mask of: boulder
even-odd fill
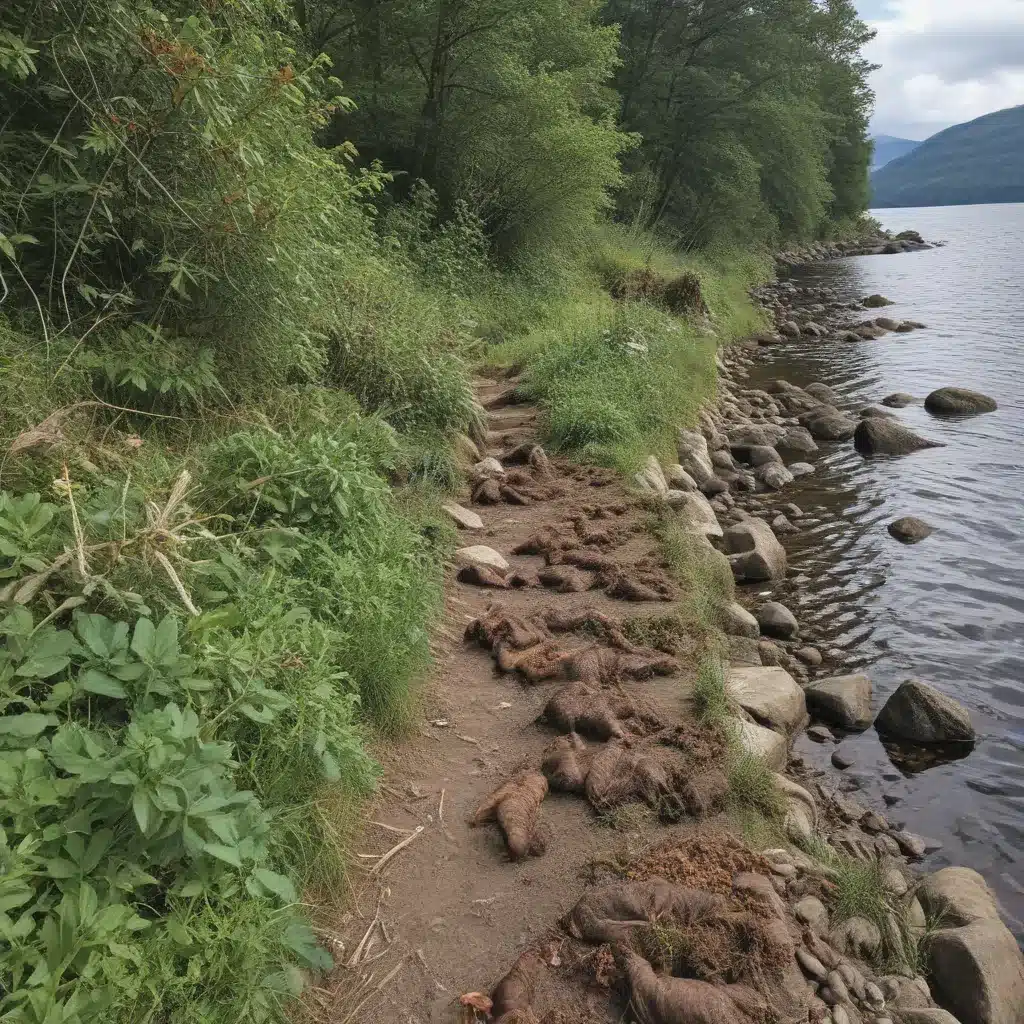
[[[816,472],[814,465],[806,462],[795,462],[788,467],[788,471],[792,478],[796,479],[800,477],[812,475]]]
[[[457,549],[454,555],[455,563],[460,566],[481,566],[491,568],[504,575],[510,567],[508,561],[498,552],[492,548],[484,545],[475,545]]]
[[[866,297],[861,300],[861,305],[868,309],[880,308],[894,304],[893,301],[880,294],[876,293]]]
[[[799,416],[800,422],[810,433],[816,441],[843,441],[852,438],[858,425],[858,421],[831,406],[824,405]]]
[[[780,733],[744,719],[733,719],[734,727],[733,731],[737,742],[745,752],[762,759],[773,769],[782,770],[787,762],[788,746],[786,738]]]
[[[650,455],[639,472],[635,474],[634,478],[641,489],[663,495],[669,490],[669,486],[660,464],[654,455]]]
[[[1000,920],[996,900],[984,879],[978,872],[966,867],[947,867],[928,875],[919,886],[917,894],[926,915],[944,927],[964,926],[978,920]]]
[[[809,840],[816,833],[818,822],[818,811],[813,797],[807,790],[784,775],[776,773],[774,777],[777,791],[781,794],[786,804],[783,826],[788,836],[796,842]]]
[[[803,663],[813,668],[820,666],[823,660],[822,654],[817,648],[810,646],[806,646],[798,649],[795,653],[797,658]]]
[[[780,667],[740,667],[729,669],[726,679],[726,690],[730,697],[761,724],[781,733],[792,734],[806,725],[807,717],[804,693],[791,675]]]
[[[471,530],[479,530],[483,528],[483,521],[478,514],[454,502],[449,502],[442,505],[443,510],[456,524],[460,529]]]
[[[665,471],[665,478],[670,489],[687,492],[693,492],[697,490],[697,484],[693,479],[680,464],[672,464]]]
[[[762,605],[756,610],[755,615],[762,635],[785,640],[792,639],[797,633],[799,629],[797,619],[790,610],[780,603],[772,601]]]
[[[898,1020],[900,1024],[962,1024],[952,1014],[945,1010],[937,1007],[918,1007],[920,1008],[904,1009],[899,1011]]]
[[[975,732],[968,711],[958,702],[924,683],[908,680],[900,685],[885,703],[875,722],[877,729],[896,738],[923,744],[950,742],[974,742]]]
[[[881,931],[875,923],[863,917],[853,916],[832,929],[830,936],[830,944],[838,950],[869,962],[881,947]]]
[[[734,459],[741,463],[758,468],[767,464],[782,464],[782,459],[776,449],[769,445],[731,445],[731,453]]]
[[[678,500],[675,507],[679,509],[688,530],[693,533],[709,538],[719,538],[723,536],[723,531],[707,497],[698,492],[685,492]]]
[[[929,968],[937,1000],[949,1007],[962,1024],[1019,1024],[1024,1018],[1024,958],[1011,932],[999,920],[978,920],[961,927],[941,929],[930,937],[927,946]]]
[[[821,403],[833,406],[839,406],[841,399],[839,394],[826,384],[819,382],[813,382],[804,389],[806,393],[816,399]]]
[[[679,461],[683,468],[693,479],[699,488],[714,476],[714,469],[710,459],[710,455],[707,440],[699,431],[684,429],[679,429],[678,434],[678,447]]]
[[[874,406],[869,406],[861,409],[858,414],[862,419],[871,417],[894,418],[896,414],[886,409]]]
[[[829,917],[827,909],[819,898],[812,896],[807,896],[800,900],[794,907],[794,914],[797,920],[819,936],[827,933],[829,925]]]
[[[777,445],[787,450],[808,454],[813,453],[818,447],[807,428],[798,426],[792,426],[787,428]]]
[[[866,675],[851,674],[815,680],[805,690],[806,701],[809,709],[815,716],[830,725],[835,725],[848,731],[861,731],[868,728],[872,721],[872,683]]]
[[[894,456],[904,455],[929,448],[942,447],[940,443],[925,439],[897,421],[874,417],[861,420],[856,426],[853,435],[856,451],[865,456],[885,455]]]
[[[772,490],[780,490],[795,479],[794,474],[781,463],[769,463],[757,467],[754,472],[755,480],[759,481],[765,488]]]
[[[888,317],[878,317],[873,320],[874,325],[883,330],[891,332],[896,330],[900,327],[900,322]]]
[[[906,544],[914,544],[926,538],[934,531],[933,527],[916,517],[906,516],[893,521],[887,528],[890,535],[897,540]]]
[[[935,415],[945,416],[950,415],[968,415],[995,411],[997,407],[996,401],[990,397],[979,392],[955,387],[944,387],[931,392],[925,399],[925,409]]]
[[[880,404],[890,408],[903,408],[913,404],[918,401],[915,397],[907,393],[893,393],[882,399]]]
[[[753,517],[729,527],[724,533],[725,551],[729,555],[734,575],[738,580],[756,582],[783,579],[787,568],[786,552],[772,531],[768,523],[761,519]]]
[[[763,425],[758,425],[750,422],[746,422],[728,428],[728,440],[730,446],[769,446],[770,442],[768,434]]]
[[[733,602],[723,609],[724,628],[729,635],[745,637],[757,640],[761,634],[758,622],[754,615],[737,602]]]
[[[801,332],[800,327],[795,321],[788,320],[780,323],[778,329],[781,334],[789,338],[794,338],[799,337]]]
[[[763,662],[760,655],[758,641],[752,638],[743,636],[728,636],[727,641],[727,657],[730,664],[734,666],[761,666]]]
[[[786,516],[780,513],[772,520],[771,527],[776,536],[790,535],[799,532],[799,528],[794,525]]]

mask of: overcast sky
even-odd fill
[[[877,101],[872,131],[920,140],[950,125],[970,120],[995,110],[1024,103],[1024,0],[856,0],[861,16],[878,31],[877,39],[868,46],[867,56],[882,68],[872,77]]]

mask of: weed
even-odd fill
[[[729,802],[736,806],[753,810],[770,820],[781,818],[785,812],[785,801],[775,781],[773,771],[761,757],[740,749],[733,745],[727,756],[727,773],[729,781]]]
[[[704,657],[699,666],[693,688],[692,698],[698,719],[705,725],[724,725],[732,715],[732,707],[726,690],[725,671],[722,661],[716,656]]]

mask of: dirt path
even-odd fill
[[[547,612],[597,612],[619,620],[638,615],[666,615],[673,609],[670,600],[626,601],[609,597],[606,591],[656,587],[669,596],[673,588],[658,565],[658,544],[646,529],[648,513],[610,471],[545,458],[535,453],[534,464],[507,468],[510,485],[538,496],[524,504],[466,504],[483,517],[483,530],[461,532],[460,541],[495,547],[531,585],[516,590],[475,585],[457,580],[454,568],[447,589],[445,622],[437,641],[437,668],[426,697],[419,732],[385,755],[385,783],[369,817],[384,826],[368,825],[357,846],[357,853],[383,852],[413,833],[405,830],[423,830],[380,871],[380,925],[373,928],[351,978],[356,990],[345,1002],[351,1011],[363,995],[372,995],[353,1019],[388,1023],[460,1020],[459,994],[492,986],[507,970],[521,950],[571,909],[584,888],[583,870],[590,860],[613,855],[628,834],[603,822],[582,796],[551,792],[542,805],[540,834],[548,840],[545,855],[513,861],[497,824],[469,825],[476,808],[520,767],[539,768],[545,748],[560,731],[537,721],[548,701],[574,678],[590,681],[593,693],[638,699],[638,712],[676,722],[685,698],[687,674],[658,651],[617,648],[583,630],[545,635],[558,677],[531,684],[518,672],[498,671],[494,653],[463,637],[467,626],[500,605],[520,621],[540,621]],[[477,396],[489,410],[488,454],[520,462],[529,451],[519,446],[536,440],[537,411],[529,405],[508,404],[511,381],[481,382]],[[551,527],[578,543],[577,552],[616,567],[603,574],[573,566],[556,566],[565,586],[606,587],[558,594],[535,579],[559,553],[512,554],[522,543]],[[367,884],[357,898],[358,917],[345,930],[347,963],[374,914],[375,885]],[[655,671],[670,673],[605,687],[597,677],[621,675],[619,667],[643,677]],[[618,660],[608,671],[586,664],[595,657]],[[401,968],[378,994],[375,987],[396,967]],[[648,731],[634,718],[630,732]],[[365,989],[356,982],[374,977]]]

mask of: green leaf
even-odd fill
[[[95,669],[88,669],[79,678],[79,685],[82,690],[92,693],[115,698],[126,698],[130,695],[122,683],[108,675]]]
[[[17,714],[0,717],[0,735],[12,736],[22,738],[33,738],[39,735],[48,727],[57,724],[57,716],[34,713]]]
[[[139,827],[143,834],[148,836],[155,825],[158,816],[145,789],[136,789],[133,795],[133,811]]]
[[[236,847],[226,845],[219,843],[206,843],[204,848],[207,853],[216,858],[241,869],[242,864],[239,853]]]
[[[141,659],[148,662],[152,660],[153,649],[156,632],[153,622],[147,618],[140,618],[136,624],[131,643],[131,649]]]
[[[161,622],[154,633],[151,658],[154,663],[165,664],[172,662],[178,656],[178,621],[174,615],[167,615]]]
[[[289,904],[298,902],[298,895],[293,884],[289,878],[283,875],[264,868],[257,868],[253,873],[252,877],[269,893],[276,895],[284,902]]]

